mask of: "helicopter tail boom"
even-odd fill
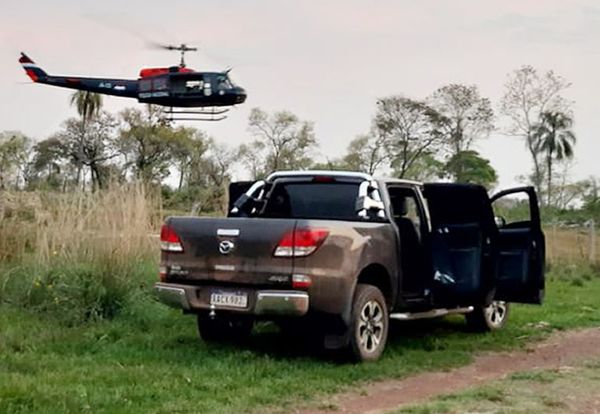
[[[137,80],[123,79],[95,78],[49,75],[43,70],[30,58],[22,52],[19,61],[27,74],[33,82],[51,85],[65,88],[88,91],[96,93],[125,97],[137,97],[138,89],[138,84]]]
[[[37,82],[43,79],[47,78],[47,73],[43,70],[37,65],[33,61],[32,59],[28,57],[25,53],[21,52],[21,56],[19,60],[26,73],[30,78],[33,82]]]

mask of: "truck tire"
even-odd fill
[[[509,303],[501,301],[493,301],[488,307],[477,307],[471,312],[466,314],[465,316],[468,328],[473,331],[478,332],[487,332],[502,329],[506,323],[510,312]]]
[[[388,336],[389,322],[388,310],[384,296],[378,288],[374,286],[365,284],[358,284],[356,289],[352,306],[349,347],[351,358],[357,362],[374,361],[380,357],[385,348]]]
[[[246,340],[251,334],[253,326],[253,320],[249,318],[223,316],[212,318],[207,314],[199,314],[197,318],[198,331],[201,339],[207,342],[213,342],[232,341],[234,342]]]

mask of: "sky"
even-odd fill
[[[247,102],[231,110],[229,118],[221,122],[192,124],[210,134],[216,141],[234,146],[253,140],[246,127],[250,109],[256,106],[268,111],[289,110],[314,124],[320,147],[315,157],[320,160],[342,155],[351,139],[369,130],[377,98],[394,94],[421,99],[447,83],[475,84],[497,109],[508,73],[527,63],[541,71],[554,70],[573,84],[564,95],[572,101],[578,141],[572,179],[583,179],[600,173],[600,0],[372,0],[340,0],[296,1],[286,0],[102,1],[32,0],[25,2],[0,0],[0,130],[18,130],[40,141],[58,130],[63,121],[76,113],[69,103],[70,90],[29,83],[17,60],[23,50],[50,74],[136,78],[141,68],[178,64],[178,54],[149,47],[150,42],[185,43],[200,46],[201,52],[186,56],[187,65],[197,70],[218,70],[233,66],[232,78],[249,92]],[[475,147],[499,171],[499,188],[514,185],[531,170],[530,158],[521,139],[496,132]],[[105,110],[116,111],[139,104],[131,99],[105,97]],[[497,124],[502,125],[503,119],[498,115]]]

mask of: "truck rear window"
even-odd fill
[[[359,185],[355,183],[317,183],[313,182],[303,183],[276,183],[261,216],[275,218],[292,218],[354,220],[358,218],[355,208]]]

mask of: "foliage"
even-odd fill
[[[427,152],[422,153],[420,157],[415,160],[404,174],[405,178],[423,182],[430,182],[438,180],[444,176],[446,164],[437,158],[433,152],[425,151]],[[396,169],[396,164],[393,162],[391,166],[394,172],[394,176],[400,176]]]
[[[446,171],[456,182],[480,184],[488,188],[492,188],[496,185],[498,177],[496,172],[490,164],[489,160],[483,158],[475,151],[471,150],[467,150],[454,155],[449,159],[445,166]]]
[[[57,190],[64,189],[68,178],[68,173],[69,167],[66,155],[61,140],[54,136],[47,139],[37,142],[33,148],[33,158],[29,167],[29,173],[27,177],[28,188],[41,188]]]
[[[194,174],[193,170],[203,159],[207,151],[210,144],[210,140],[203,131],[200,131],[193,128],[180,128],[173,141],[170,149],[173,161],[177,164],[179,171],[179,180],[178,189],[181,190],[184,185],[190,185],[194,180],[193,176]]]
[[[102,103],[103,99],[101,94],[88,91],[79,90],[73,93],[70,99],[70,103],[75,106],[84,124],[88,120],[98,115],[102,107]]]
[[[146,182],[158,182],[169,174],[169,162],[171,158],[171,150],[178,141],[176,134],[164,118],[160,107],[147,105],[144,111],[133,109],[126,109],[121,112],[122,123],[119,142],[120,150],[124,157],[126,169],[131,167],[136,177]]]
[[[373,132],[369,134],[360,135],[351,141],[348,146],[346,154],[339,163],[339,169],[364,172],[370,174],[374,174],[389,158],[387,144],[388,142],[385,136]]]
[[[532,181],[537,190],[541,191],[545,175],[539,146],[534,134],[535,126],[541,121],[541,114],[547,111],[557,111],[565,113],[569,112],[570,103],[561,94],[572,85],[563,78],[552,71],[541,74],[533,66],[525,65],[509,74],[504,90],[500,105],[500,112],[510,121],[505,130],[508,134],[522,137],[531,156],[534,166]]]
[[[546,191],[546,205],[551,205],[553,201],[553,187],[552,183],[553,175],[553,163],[572,158],[574,154],[574,147],[576,140],[575,136],[571,129],[573,122],[572,118],[568,115],[560,112],[552,111],[545,111],[540,116],[540,123],[533,126],[533,137],[538,154],[544,154],[546,165],[547,184]]]
[[[431,107],[439,113],[437,119],[439,132],[443,137],[452,156],[457,155],[461,152],[469,150],[475,141],[488,136],[493,129],[493,122],[494,114],[489,99],[481,96],[476,85],[449,84],[436,90],[429,99]]]
[[[305,404],[324,399],[349,386],[385,378],[397,378],[424,371],[443,370],[466,364],[478,353],[485,351],[519,349],[555,330],[599,325],[600,313],[597,303],[600,287],[598,279],[583,280],[583,286],[551,278],[547,286],[547,303],[541,307],[515,305],[506,329],[490,334],[474,334],[467,331],[461,317],[432,321],[403,322],[392,325],[387,349],[381,360],[371,364],[340,364],[319,356],[302,341],[281,335],[273,325],[260,325],[248,342],[240,346],[223,344],[212,345],[198,340],[194,320],[151,300],[149,286],[156,278],[151,264],[138,266],[144,270],[144,279],[140,282],[141,271],[130,277],[144,287],[131,287],[134,292],[110,321],[92,318],[82,324],[72,322],[66,326],[62,317],[73,310],[66,307],[42,314],[18,306],[5,304],[0,307],[0,412],[63,413],[88,411],[100,413],[141,413],[161,411],[227,413],[234,412],[290,412]],[[531,328],[543,320],[545,328]]]
[[[145,276],[151,269],[151,262],[146,261],[140,262],[132,261],[125,263],[113,260],[108,256],[101,260],[78,262],[54,260],[47,264],[39,262],[26,262],[4,270],[0,277],[0,303],[7,303],[14,306],[52,316],[64,323],[71,325],[96,320],[114,318],[139,292],[140,287],[145,284]]]
[[[400,96],[390,96],[377,101],[377,111],[374,118],[376,133],[385,142],[384,146],[390,153],[390,157],[394,166],[395,175],[400,178],[404,178],[411,168],[426,153],[432,153],[442,148],[442,136],[436,127],[440,120],[440,116],[436,111],[423,102]]]
[[[72,118],[67,120],[63,125],[63,129],[54,135],[45,147],[40,148],[46,150],[45,157],[52,156],[61,156],[67,159],[77,170],[76,185],[81,180],[80,175],[84,168],[89,167],[92,187],[102,187],[109,179],[102,175],[101,164],[118,156],[116,128],[117,123],[114,117],[106,112],[99,112],[94,116],[86,120]],[[55,159],[53,166],[57,166],[60,161]],[[52,147],[55,142],[58,147]],[[46,160],[45,164],[52,161]]]
[[[14,188],[18,188],[19,184],[19,176],[24,175],[28,159],[28,155],[31,144],[31,140],[20,132],[14,131],[5,131],[0,134],[0,190],[6,188],[12,180]]]
[[[242,161],[249,169],[254,178],[262,177],[275,170],[305,169],[314,163],[310,153],[317,145],[312,123],[300,120],[297,116],[287,111],[281,111],[270,114],[258,108],[252,108],[249,118],[249,130],[255,140],[250,144],[240,146],[239,156]]]

